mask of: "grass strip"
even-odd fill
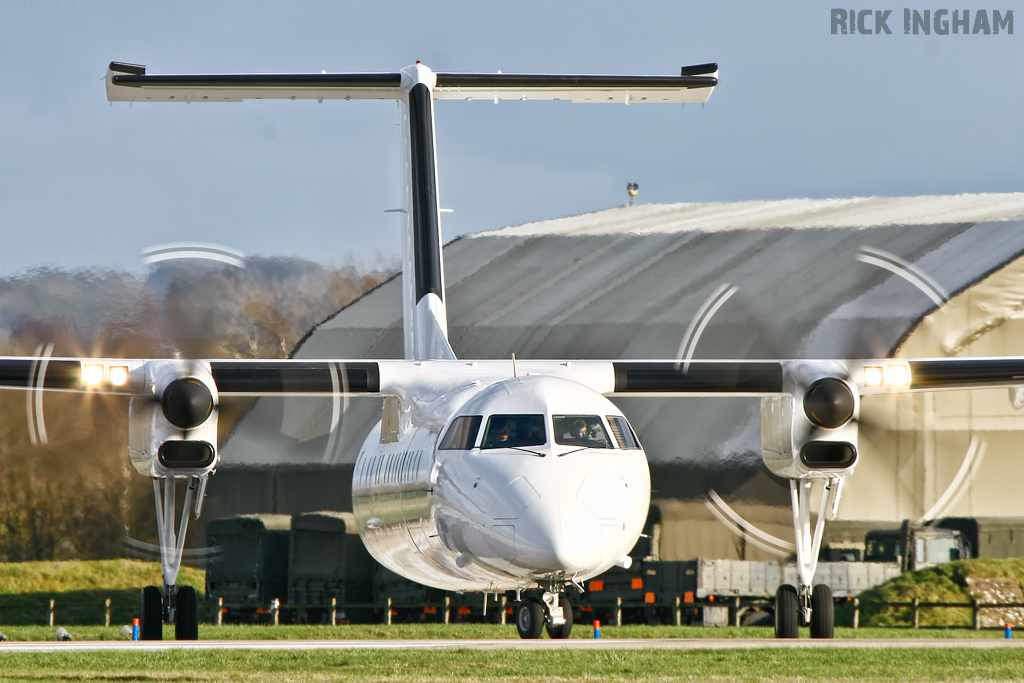
[[[173,651],[158,653],[107,652],[93,653],[13,654],[3,656],[0,681],[80,680],[97,681],[324,681],[341,680],[430,682],[458,680],[462,682],[504,680],[664,681],[669,680],[756,681],[1006,681],[1024,678],[1024,650],[972,650],[952,648],[898,650],[894,649],[760,650],[518,651],[508,650],[484,652],[468,650],[421,651],[313,651],[297,652]]]
[[[431,640],[435,639],[494,640],[519,640],[513,625],[466,624],[340,625],[336,626],[316,625],[232,625],[218,626],[200,624],[200,640]],[[769,639],[775,636],[771,627],[687,627],[634,625],[620,627],[602,626],[602,639],[705,638]],[[1004,638],[1003,629],[987,629],[976,631],[972,629],[898,628],[836,628],[836,637],[840,639],[931,638]],[[45,641],[54,639],[55,629],[47,626],[0,626],[0,630],[10,641]],[[120,624],[109,627],[95,626],[67,626],[75,640],[123,640]],[[575,625],[572,638],[593,639],[593,627],[586,625]],[[164,639],[174,639],[174,626],[164,626]],[[809,637],[809,629],[803,628],[802,637]]]
[[[63,593],[71,591],[112,590],[138,590],[145,585],[163,585],[160,563],[126,559],[88,561],[51,561],[8,563],[0,563],[0,594],[38,593],[42,594]],[[191,585],[203,592],[205,583],[205,572],[189,567],[181,567],[178,577],[177,585]]]

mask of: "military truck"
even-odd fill
[[[827,548],[823,550],[822,559],[838,559],[838,554],[862,552],[865,561],[898,563],[903,572],[919,569],[954,560],[976,558],[1000,559],[1024,556],[1024,518],[977,518],[947,518],[926,524],[905,520],[897,527],[865,529],[871,523],[855,522],[833,522],[834,529]],[[859,533],[864,542],[851,544],[850,537]]]

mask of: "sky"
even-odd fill
[[[399,205],[399,112],[393,101],[253,101],[225,104],[110,104],[102,80],[110,60],[147,65],[149,74],[395,71],[419,60],[436,71],[641,74],[677,74],[681,65],[718,62],[721,82],[706,105],[587,105],[562,102],[437,102],[436,117],[440,190],[443,238],[622,205],[627,182],[640,184],[639,203],[661,203],[1022,191],[1024,187],[1024,10],[1024,0],[954,3],[959,10],[1015,13],[1014,34],[904,34],[903,9],[937,11],[943,0],[879,0],[853,9],[891,10],[885,34],[831,34],[832,3],[758,0],[506,2],[191,1],[155,2],[4,0],[0,5],[0,235],[0,277],[43,266],[142,269],[141,250],[166,242],[199,241],[226,245],[248,254],[305,258],[327,264],[392,262],[400,247],[398,214],[384,212]]]

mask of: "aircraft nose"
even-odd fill
[[[558,571],[569,573],[588,570],[602,563],[601,553],[603,526],[592,514],[580,514],[579,506],[573,501],[563,501],[536,504],[527,509],[516,523],[516,563],[536,574],[543,574]]]
[[[596,456],[585,462],[548,458],[529,461],[533,468],[519,466],[508,474],[512,481],[503,490],[487,497],[495,525],[514,526],[514,555],[510,563],[517,573],[538,576],[558,572],[588,574],[600,567],[608,565],[630,548],[647,512],[649,501],[649,487],[645,459],[633,463],[617,453],[595,463]]]

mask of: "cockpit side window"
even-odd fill
[[[595,448],[614,448],[603,425],[599,416],[593,415],[553,415],[553,422],[556,444]]]
[[[616,416],[606,416],[613,435],[620,448],[625,449],[640,449],[641,447],[636,436],[628,422],[624,417]]]
[[[481,448],[485,449],[506,448],[515,448],[544,445],[546,441],[546,433],[543,414],[495,414],[490,417]]]
[[[468,450],[474,447],[483,416],[477,415],[471,416],[460,416],[453,421],[439,446],[439,450]]]

